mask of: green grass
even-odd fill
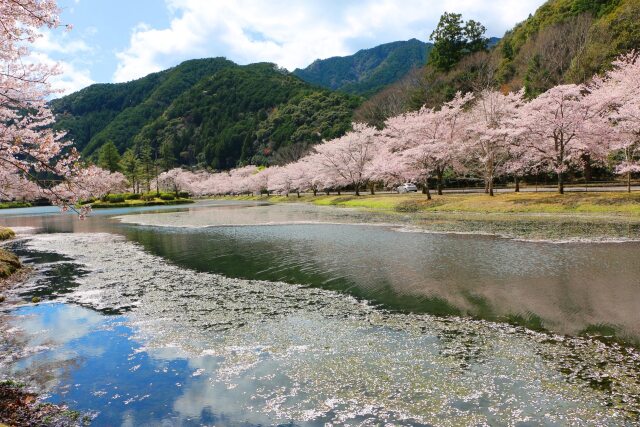
[[[0,278],[5,278],[9,276],[18,270],[21,266],[20,262],[16,255],[10,252],[0,248]]]
[[[15,233],[12,229],[5,227],[0,227],[0,241],[11,239],[11,238],[15,237]]]
[[[304,202],[327,206],[337,206],[399,212],[424,212],[489,213],[564,214],[602,214],[640,217],[640,193],[608,192],[597,193],[571,193],[562,195],[550,193],[500,193],[493,197],[483,194],[447,194],[440,196],[434,195],[431,201],[421,194],[397,194],[363,195],[358,197],[351,195],[320,195],[316,196],[304,195],[299,198],[295,196],[240,196],[231,198],[238,200],[261,200],[275,203],[290,202]]]
[[[29,207],[33,206],[29,203],[25,202],[0,202],[0,209],[9,209],[18,208]]]

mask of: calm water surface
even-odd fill
[[[640,338],[640,268],[638,243],[561,244],[524,242],[485,236],[421,233],[383,217],[348,210],[298,205],[266,205],[210,202],[186,208],[99,211],[85,222],[44,207],[3,212],[0,222],[25,234],[12,246],[36,270],[30,281],[8,295],[14,303],[41,296],[43,304],[5,304],[0,316],[0,376],[22,378],[47,393],[48,400],[95,413],[95,425],[323,425],[327,423],[357,425],[401,424],[412,425],[499,425],[634,424],[640,407],[640,358],[635,348],[580,335],[614,335],[631,344]],[[512,326],[520,324],[549,333]]]

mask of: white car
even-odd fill
[[[417,192],[418,190],[417,186],[415,184],[409,183],[404,183],[396,188],[396,192],[400,193]]]

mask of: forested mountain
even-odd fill
[[[525,87],[527,96],[533,97],[558,84],[583,82],[605,69],[616,56],[629,50],[640,48],[640,0],[549,0],[527,19],[509,31],[492,47],[492,38],[488,44],[488,49],[463,56],[454,67],[446,71],[439,70],[431,64],[413,72],[403,79],[387,88],[364,103],[356,113],[356,119],[379,125],[387,117],[409,110],[418,108],[422,105],[437,106],[452,98],[457,91],[473,91],[490,86],[510,90],[516,90]]]
[[[69,95],[52,101],[51,106],[56,115],[57,127],[68,131],[77,148],[86,155],[92,154],[108,140],[113,140],[121,151],[128,146],[133,138],[145,124],[161,115],[174,99],[206,75],[210,75],[226,67],[235,67],[234,63],[223,58],[212,58],[186,61],[177,66],[127,83],[109,84],[95,84]]]
[[[340,135],[349,128],[353,111],[360,102],[360,98],[334,93],[311,85],[272,64],[265,63],[240,66],[223,58],[214,58],[187,61],[173,68],[130,82],[118,84],[96,84],[70,95],[54,100],[51,104],[57,119],[56,127],[67,131],[79,150],[87,157],[95,159],[97,150],[111,140],[122,154],[129,147],[139,152],[144,145],[150,146],[155,156],[162,154],[177,163],[225,168],[235,167],[239,161],[265,164],[277,161],[277,155],[292,155],[290,147],[301,141],[304,145]]]
[[[304,69],[296,69],[293,73],[305,81],[334,90],[366,96],[374,94],[388,85],[397,81],[406,75],[411,69],[421,67],[426,63],[432,44],[422,42],[414,38],[407,41],[401,41],[384,44],[370,49],[361,50],[350,56],[319,59]]]

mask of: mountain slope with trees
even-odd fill
[[[411,69],[422,67],[426,62],[432,47],[432,43],[425,43],[414,38],[407,41],[401,41],[384,44],[370,49],[363,49],[350,56],[336,57],[315,61],[305,69],[296,69],[293,73],[305,81],[334,90],[365,96],[371,95],[379,91],[388,85],[397,81],[406,75]]]
[[[236,65],[222,57],[187,61],[177,66],[127,83],[109,84],[94,84],[80,91],[52,101],[51,106],[56,116],[56,125],[58,129],[66,130],[78,150],[85,155],[91,155],[111,139],[122,152],[128,143],[147,122],[156,118],[168,107],[175,98],[206,75],[210,75],[224,68]]]
[[[256,64],[241,66],[222,58],[212,58],[187,61],[173,68],[130,82],[118,84],[98,84],[50,102],[57,119],[56,128],[67,132],[77,148],[86,157],[97,160],[104,146],[116,146],[119,155],[132,148],[136,155],[162,159],[169,166],[176,164],[198,165],[219,168],[231,168],[242,162],[269,164],[288,157],[301,155],[307,145],[340,135],[350,127],[353,112],[360,102],[360,98],[331,92],[311,85],[272,64]]]
[[[445,69],[432,63],[412,72],[402,80],[392,85],[365,102],[356,113],[357,120],[379,125],[387,118],[405,111],[414,110],[425,104],[430,107],[436,107],[452,99],[456,92],[477,92],[488,87],[499,88],[504,91],[517,90],[524,87],[528,98],[532,98],[558,84],[585,82],[596,73],[603,72],[617,55],[640,47],[640,0],[549,0],[527,19],[506,33],[503,38],[492,47],[491,38],[487,44],[488,49],[462,53],[454,64]],[[461,21],[451,34],[465,29]]]

